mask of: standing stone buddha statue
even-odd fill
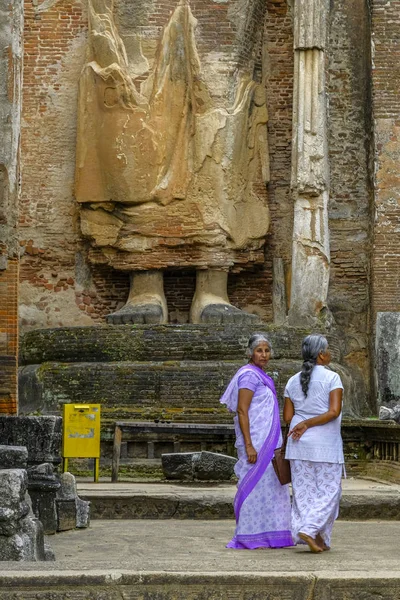
[[[188,1],[182,0],[165,20],[163,28],[150,25],[157,1],[142,0],[135,2],[138,26],[127,36],[119,33],[112,0],[89,0],[89,25],[88,58],[81,75],[79,93],[76,177],[76,198],[81,207],[80,218],[82,234],[90,240],[89,260],[96,264],[105,264],[131,273],[130,294],[124,307],[106,318],[111,323],[167,323],[168,313],[163,287],[163,273],[168,268],[194,268],[196,272],[196,289],[190,313],[191,322],[246,322],[257,318],[230,305],[227,293],[228,272],[233,267],[236,271],[264,261],[263,247],[270,223],[266,187],[269,177],[266,92],[262,72],[262,58],[265,3],[254,0],[219,3],[209,0],[210,17],[215,19],[213,44],[207,37],[207,19],[199,29]]]

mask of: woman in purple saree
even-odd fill
[[[249,363],[240,369],[232,379],[220,401],[232,412],[236,413],[234,418],[238,461],[235,467],[235,472],[239,480],[234,505],[236,524],[235,535],[226,547],[236,549],[279,548],[294,545],[290,530],[291,511],[288,485],[283,486],[279,483],[271,462],[274,451],[282,442],[278,402],[273,380],[263,370],[271,355],[271,344],[263,334],[253,334],[249,340],[248,347]]]

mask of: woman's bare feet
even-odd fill
[[[321,553],[323,552],[323,548],[319,546],[316,540],[304,533],[301,532],[297,535],[305,542],[306,542],[309,547],[311,552],[316,553]]]
[[[330,548],[324,541],[321,535],[319,533],[316,537],[316,541],[318,545],[322,548],[323,551],[329,551],[330,549]]]

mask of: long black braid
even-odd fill
[[[328,342],[326,338],[318,333],[305,337],[302,343],[302,353],[303,361],[302,370],[300,376],[300,381],[303,393],[307,396],[309,386],[312,372],[316,364],[319,353],[326,350],[328,346]]]

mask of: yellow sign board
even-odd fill
[[[63,404],[63,442],[62,446],[63,466],[64,473],[68,467],[68,458],[95,458],[95,481],[98,481],[98,472],[100,453],[100,404]]]

